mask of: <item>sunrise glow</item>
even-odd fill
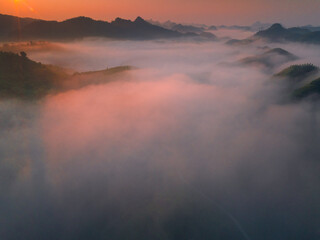
[[[14,0],[15,7],[18,8],[19,14],[17,15],[20,15],[20,12],[25,12],[23,11],[28,10],[29,12],[33,12],[33,13],[35,12],[34,8],[29,5],[26,1],[22,0]]]
[[[117,1],[111,0],[95,0],[89,1],[63,0],[30,0],[26,1],[22,0],[0,0],[1,10],[3,14],[15,14],[15,5],[19,5],[20,16],[45,19],[58,20],[64,20],[72,17],[81,16],[88,16],[96,19],[107,20],[112,20],[117,17],[133,19],[139,15],[147,19],[154,19],[163,21],[168,20],[193,23],[224,24],[246,24],[258,21],[284,22],[288,24],[296,24],[297,22],[312,23],[318,22],[317,15],[320,9],[320,5],[319,1],[309,0],[299,1],[301,0],[286,0],[282,1],[270,0],[233,0],[217,1],[201,0],[197,1],[167,0],[138,0],[140,1],[128,0]]]

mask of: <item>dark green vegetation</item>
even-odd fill
[[[307,97],[312,96],[315,98],[319,99],[320,95],[320,78],[319,78],[302,87],[297,89],[293,92],[293,96],[298,99],[301,99]]]
[[[0,52],[0,97],[12,97],[33,98],[37,98],[42,97],[57,89],[60,81],[61,81],[67,77],[66,73],[60,69],[56,67],[45,65],[32,61],[25,56],[24,52],[19,55],[13,53],[5,52]]]
[[[300,65],[293,65],[283,70],[274,76],[281,77],[285,77],[293,79],[298,79],[305,78],[311,75],[318,73],[319,69],[319,68],[312,64],[304,64]]]
[[[100,84],[111,81],[110,76],[114,77],[117,74],[130,69],[128,66],[119,67],[108,69],[101,71],[82,73],[69,74],[67,70],[55,66],[38,63],[29,59],[23,51],[20,55],[7,52],[0,52],[0,98],[7,98],[38,99],[50,94],[54,94],[60,92],[83,87],[94,84]]]
[[[303,64],[301,65],[293,65],[289,67],[274,75],[274,77],[286,80],[285,84],[287,85],[287,90],[291,92],[290,96],[298,100],[312,96],[314,96],[314,100],[320,96],[320,77],[310,82],[308,79],[316,77],[319,72],[319,68],[312,64]]]
[[[260,66],[266,69],[271,69],[285,63],[299,59],[298,58],[298,57],[283,49],[279,48],[276,48],[268,50],[260,54],[255,56],[251,56],[244,58],[239,61],[240,64],[247,65]]]

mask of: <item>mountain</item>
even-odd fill
[[[250,56],[242,59],[238,62],[243,65],[248,65],[262,67],[267,70],[278,66],[285,63],[299,59],[298,58],[298,57],[285,50],[281,48],[275,48],[266,51],[260,54],[254,56]]]
[[[0,14],[0,30],[1,28],[0,36],[2,36],[15,32],[17,33],[16,37],[20,37],[18,35],[19,31],[18,33],[19,28],[22,28],[27,25],[35,21],[37,21],[36,19],[26,18],[21,18],[13,16]]]
[[[284,88],[286,93],[291,93],[292,96],[292,92],[299,88],[300,88],[308,84],[318,76],[319,76],[319,69],[317,66],[308,63],[308,64],[291,65],[273,76],[274,82],[279,84]]]
[[[221,25],[217,27],[219,28],[217,29],[221,29],[234,30],[250,31],[251,30],[250,26],[245,26],[233,25],[231,26]]]
[[[255,32],[267,29],[268,28],[273,25],[269,23],[262,23],[258,21],[254,23],[250,26],[250,30],[254,32]]]
[[[314,75],[318,73],[319,72],[319,68],[316,66],[312,64],[303,64],[299,65],[292,65],[289,67],[276,74],[275,73],[275,77],[279,77],[288,78],[292,80],[299,81],[303,80],[312,75]]]
[[[231,45],[246,45],[260,40],[270,42],[295,42],[313,44],[320,44],[320,30],[318,31],[315,27],[312,31],[310,28],[303,27],[299,27],[285,28],[281,24],[277,23],[265,30],[258,31],[257,33],[250,37],[242,40],[236,39],[232,39],[226,42],[226,44]]]
[[[3,98],[14,97],[30,99],[35,98],[39,98],[44,96],[51,92],[55,87],[58,81],[67,77],[67,74],[60,70],[60,69],[45,65],[32,61],[23,53],[19,55],[13,53],[5,52],[0,52],[0,97]]]
[[[285,40],[294,39],[298,38],[301,33],[296,29],[293,31],[290,30],[283,27],[281,24],[277,23],[278,24],[274,24],[269,28],[265,30],[257,32],[254,36],[258,38],[263,38],[272,41],[280,41]],[[301,30],[309,32],[308,30],[304,29]]]
[[[177,31],[183,33],[200,33],[204,32],[205,29],[197,27],[196,27],[189,25],[175,24],[177,25],[172,26],[171,30]]]
[[[312,64],[308,64],[292,65],[284,69],[278,73],[273,76],[273,82],[281,85],[283,89],[283,93],[286,99],[295,100],[300,100],[311,97],[311,99],[316,100],[320,99],[320,80],[319,75],[320,71],[318,67]]]
[[[295,27],[291,28],[284,28],[281,24],[277,23],[275,24],[274,24],[269,28],[265,30],[257,32],[253,37],[253,39],[261,39],[266,40],[270,42],[284,42],[282,41],[296,42],[309,43],[320,44],[320,31],[312,31],[308,29],[304,28]]]
[[[209,30],[214,30],[214,31],[219,29],[215,26],[213,25],[210,26],[206,29]]]
[[[50,65],[46,65],[30,60],[23,51],[20,55],[8,52],[0,52],[0,98],[15,98],[33,100],[43,98],[49,94],[53,94],[68,90],[81,88],[90,85],[97,84],[101,84],[116,80],[117,75],[131,69],[131,68],[127,66],[112,68],[100,71],[70,74],[69,71],[59,67]]]
[[[151,24],[140,17],[137,17],[134,21],[118,18],[111,22],[99,21],[86,17],[79,17],[66,20],[61,22],[29,19],[25,19],[11,16],[6,16],[0,15],[0,25],[2,30],[0,33],[0,39],[5,40],[17,40],[17,36],[20,36],[20,40],[69,40],[87,37],[103,37],[119,39],[136,39],[141,40],[148,39],[171,38],[190,36],[199,36],[196,34],[188,34],[179,32],[175,30],[166,29],[162,27]],[[21,22],[20,27],[18,27],[18,22]]]
[[[311,83],[307,84],[304,86],[295,90],[293,93],[293,97],[297,99],[310,98],[310,97],[315,100],[319,100],[320,98],[320,78],[316,78],[318,79],[312,81]]]
[[[8,52],[19,53],[23,51],[28,53],[35,52],[48,51],[63,52],[67,51],[63,46],[57,43],[55,43],[47,41],[28,41],[26,42],[21,41],[17,42],[12,42],[0,44],[0,52]]]
[[[176,23],[171,21],[167,21],[162,23],[158,21],[148,20],[148,22],[154,25],[156,25],[170,30],[177,31],[181,33],[194,33],[199,34],[206,31],[206,28],[202,26],[195,26],[193,25]]]
[[[312,32],[315,31],[320,31],[320,27],[318,26],[317,26],[308,25],[304,26],[299,27],[305,29],[312,31]]]
[[[262,30],[270,27],[272,25],[268,23],[262,23],[258,21],[258,22],[253,23],[252,25],[246,26],[234,25],[228,26],[224,25],[218,26],[218,29],[237,30],[246,31],[250,31],[254,32]]]
[[[77,89],[85,87],[91,85],[105,84],[112,81],[123,80],[123,76],[124,75],[120,75],[128,71],[133,69],[133,67],[129,66],[117,66],[119,67],[108,68],[103,70],[86,72],[76,73],[75,73],[71,75],[63,81],[61,85],[63,90]],[[120,77],[122,76],[122,79],[118,78],[118,76]]]
[[[250,39],[245,39],[241,40],[237,39],[231,39],[225,42],[226,45],[235,46],[242,46],[247,45],[254,42],[254,40]]]

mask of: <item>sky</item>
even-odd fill
[[[320,25],[320,15],[318,14],[320,9],[320,0],[44,0],[0,0],[0,13],[14,15],[52,20],[63,20],[78,16],[87,16],[96,19],[110,21],[117,17],[129,19],[134,19],[138,16],[148,19],[164,21],[169,20],[185,23],[226,24],[250,24],[256,21],[268,22],[272,23],[276,22],[280,22],[288,26],[309,24]]]

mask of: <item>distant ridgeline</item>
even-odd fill
[[[320,99],[320,78],[319,74],[320,72],[318,67],[312,64],[304,64],[300,65],[293,65],[289,67],[274,75],[274,78],[281,79],[289,92],[291,97],[296,100],[300,100],[306,98],[316,100]]]
[[[118,74],[126,71],[131,68],[127,66],[112,68],[100,71],[70,74],[67,70],[53,65],[46,65],[32,61],[28,58],[24,52],[21,52],[20,55],[8,52],[0,52],[0,98],[5,98],[36,99],[42,98],[49,94],[53,94],[72,89],[75,89],[94,84],[103,84],[114,80]]]
[[[86,17],[79,17],[66,20],[61,22],[55,21],[49,21],[26,18],[21,18],[0,14],[0,38],[9,41],[20,39],[21,40],[70,40],[88,37],[103,37],[117,39],[134,39],[138,40],[185,37],[201,37],[212,39],[216,37],[212,34],[208,34],[191,32],[183,32],[173,29],[168,29],[151,24],[140,17],[138,17],[133,21],[118,18],[111,22],[93,20],[93,19]]]
[[[284,28],[281,24],[277,23],[265,30],[259,31],[251,37],[242,40],[232,39],[226,42],[229,45],[244,45],[252,43],[259,40],[263,40],[269,42],[295,42],[311,44],[320,44],[320,27],[309,27],[311,26],[302,27]]]
[[[320,31],[314,31],[304,28],[295,27],[291,28],[285,28],[280,24],[274,24],[268,29],[261,31],[257,32],[254,36],[254,38],[262,38],[272,42],[290,41],[293,42],[313,43],[318,44],[320,43]]]
[[[267,47],[266,46],[266,50],[261,53],[257,55],[246,57],[239,60],[238,63],[242,64],[243,65],[256,66],[260,66],[267,70],[272,69],[280,65],[288,62],[293,61],[298,59],[298,57],[287,51],[281,48],[275,48],[271,49]]]

